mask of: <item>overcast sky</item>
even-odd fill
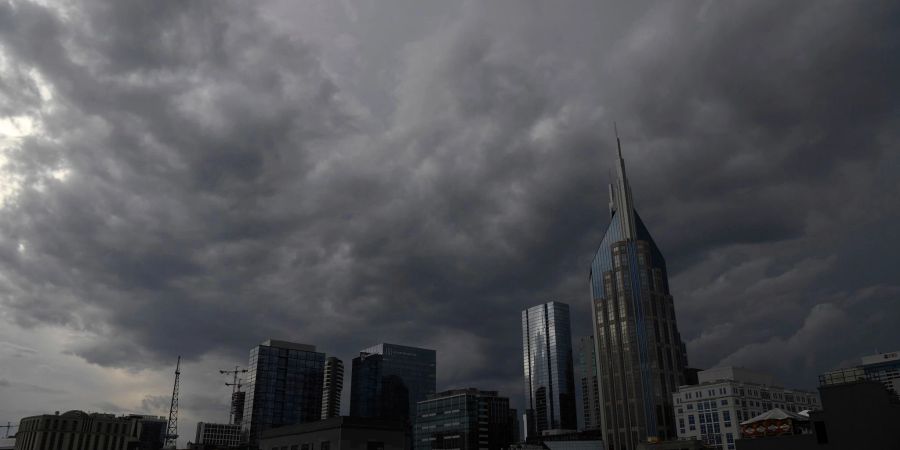
[[[900,349],[900,182],[900,4],[894,1],[700,2],[331,0],[327,1],[0,1],[0,422],[65,409],[167,414],[174,360],[182,354],[181,435],[192,439],[196,420],[226,421],[229,390],[217,369],[247,363],[249,349],[269,337],[310,343],[348,363],[359,349],[384,341],[437,349],[439,389],[468,386],[499,390],[522,405],[521,309],[551,299],[571,304],[575,335],[589,334],[588,265],[608,223],[607,185],[614,158],[613,121],[617,121],[637,207],[667,259],[680,328],[692,366],[741,365],[771,372],[790,387],[814,388],[817,374],[874,352]]]

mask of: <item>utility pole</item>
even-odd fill
[[[220,373],[226,375],[232,375],[233,379],[231,383],[226,382],[225,385],[232,387],[232,399],[229,417],[229,424],[237,424],[241,421],[236,419],[237,411],[236,412],[237,407],[243,408],[243,399],[240,399],[240,405],[238,405],[238,394],[240,392],[243,379],[239,378],[239,374],[247,373],[249,369],[240,369],[240,366],[235,366],[234,370],[220,370]]]
[[[179,382],[180,376],[180,356],[178,356],[175,373],[175,377],[173,391],[170,408],[165,439],[165,447],[173,449],[176,448],[176,441],[178,437],[177,425],[178,403]]]

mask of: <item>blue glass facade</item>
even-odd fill
[[[684,382],[684,369],[687,363],[683,343],[677,328],[673,300],[670,294],[665,260],[643,222],[632,205],[630,188],[625,177],[624,164],[620,152],[618,181],[610,190],[611,221],[591,264],[590,283],[597,364],[600,376],[601,415],[603,439],[611,449],[634,449],[639,443],[657,439],[676,439],[671,398],[671,393]]]
[[[374,417],[411,420],[414,416],[417,402],[424,400],[436,391],[436,354],[434,350],[384,343],[365,349],[352,362],[350,410],[351,417]]]
[[[325,353],[316,352],[314,346],[271,340],[263,343],[251,350],[248,368],[248,382],[242,431],[243,438],[252,448],[256,448],[261,432],[270,428],[319,420],[321,413],[325,358]]]
[[[529,308],[522,312],[523,354],[526,401],[526,437],[533,437],[545,430],[558,429],[568,429],[573,430],[577,428],[574,375],[569,310],[568,304],[557,302],[549,302]]]

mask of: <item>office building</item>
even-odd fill
[[[511,418],[508,398],[498,396],[497,391],[484,391],[470,388],[447,391],[432,395],[429,399],[418,402],[413,445],[414,450],[450,449],[467,450],[499,450],[508,448],[515,440],[514,427],[518,425]]]
[[[737,367],[721,367],[698,372],[698,385],[682,386],[672,394],[677,424],[677,435],[679,439],[692,439],[699,440],[709,447],[724,450],[735,450],[735,440],[741,439],[740,423],[748,420],[774,408],[778,408],[793,414],[819,408],[820,404],[816,393],[812,392],[788,389],[779,385],[772,376]]]
[[[411,421],[415,414],[417,402],[424,400],[436,391],[436,352],[432,350],[393,344],[384,343],[363,350],[352,362],[350,409],[350,415],[356,417],[376,417]]]
[[[344,372],[343,362],[339,359],[335,357],[328,357],[325,362],[322,403],[321,419],[328,419],[334,417],[340,416],[340,407],[343,384]]]
[[[621,151],[621,145],[618,140],[617,180],[610,188],[610,222],[591,265],[589,276],[600,392],[603,439],[608,448],[618,450],[634,450],[638,443],[672,439],[677,436],[672,407],[672,394],[684,381],[684,370],[687,364],[685,349],[678,330],[673,300],[670,294],[666,264],[662,254],[635,209]]]
[[[252,448],[256,448],[260,434],[270,428],[320,420],[325,359],[327,355],[316,351],[315,346],[276,340],[267,340],[251,350],[248,367],[248,380],[242,429],[242,439]]]
[[[410,450],[407,446],[407,428],[405,421],[374,418],[352,417],[338,417],[314,422],[270,429],[262,433],[259,445],[260,450]]]
[[[889,390],[896,394],[900,395],[900,352],[890,352],[888,353],[881,353],[869,356],[865,356],[861,358],[861,363],[855,367],[835,370],[822,375],[823,382],[826,384],[839,384],[845,382],[866,379],[883,383]]]
[[[158,450],[162,449],[165,443],[165,438],[168,422],[167,418],[158,416],[130,414],[124,417],[137,421],[139,424],[139,431],[137,441],[130,446],[128,450]]]
[[[551,430],[577,430],[577,422],[574,373],[569,311],[569,306],[564,303],[553,301],[528,308],[522,312],[523,352],[525,390],[526,396],[525,412],[526,426],[526,441]]]
[[[144,416],[125,416],[117,417],[111,414],[95,413],[86,413],[82,411],[73,410],[63,414],[43,415],[22,418],[17,429],[15,445],[15,450],[76,449],[125,450],[155,448],[144,444],[152,444],[140,440],[144,420]],[[148,428],[152,428],[152,423],[160,418],[147,417]],[[161,448],[161,442],[157,441],[157,448]]]
[[[576,387],[578,401],[578,429],[584,431],[600,430],[600,396],[598,384],[598,374],[596,368],[596,357],[594,340],[593,335],[578,338],[575,362],[577,377]]]
[[[821,408],[808,413],[809,431],[778,433],[774,430],[775,424],[767,423],[764,430],[759,430],[738,441],[736,450],[863,450],[900,449],[900,435],[896,428],[900,420],[900,402],[895,394],[884,386],[883,382],[866,379],[853,379],[852,373],[846,374],[845,381],[839,381],[834,372],[820,377],[819,391],[821,398]],[[754,424],[746,423],[748,427]]]
[[[196,434],[194,444],[202,448],[233,448],[241,445],[241,426],[238,424],[222,424],[199,422],[196,429]]]

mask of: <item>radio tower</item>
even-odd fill
[[[178,356],[176,367],[174,384],[165,439],[165,447],[173,449],[176,448],[176,441],[178,436],[177,427],[178,401],[178,397],[180,373],[180,356]]]
[[[247,373],[249,369],[242,369],[238,366],[235,366],[234,370],[220,370],[221,374],[233,375],[233,379],[232,383],[225,383],[226,386],[230,386],[233,388],[232,395],[232,401],[230,410],[229,423],[232,424],[240,424],[242,420],[242,412],[244,399],[241,390],[242,379],[237,376],[243,373]]]

